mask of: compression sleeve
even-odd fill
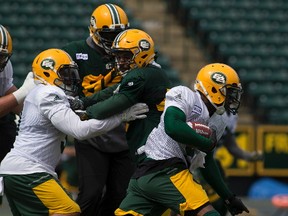
[[[210,139],[204,137],[196,133],[186,122],[186,118],[185,113],[178,108],[173,106],[169,106],[171,107],[168,107],[164,115],[164,119],[165,131],[171,138],[180,143],[196,147],[198,149],[205,152],[210,151],[214,148],[214,143],[212,143]]]
[[[116,114],[120,113],[133,105],[134,105],[128,98],[126,95],[122,94],[116,94],[106,100],[101,102],[99,102],[91,106],[86,108],[86,111],[89,118],[102,119],[104,119]]]
[[[207,154],[205,158],[205,167],[204,169],[200,168],[200,170],[203,176],[208,183],[218,194],[219,196],[225,200],[233,196],[233,194],[229,189],[225,183],[223,177],[222,177],[219,169],[218,166],[215,161],[214,156],[214,152],[212,151],[208,153]]]
[[[112,96],[114,92],[118,86],[117,84],[110,87],[104,89],[90,96],[81,98],[82,102],[83,100],[84,106],[85,108],[91,106],[96,103],[107,99]]]

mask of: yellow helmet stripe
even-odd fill
[[[1,39],[0,43],[1,41],[0,47],[1,45],[0,50],[5,49],[7,49],[8,45],[8,37],[7,33],[5,29],[1,24],[0,27],[0,31]]]
[[[110,4],[105,4],[106,6],[109,10],[111,15],[112,21],[114,25],[117,24],[121,24],[120,21],[120,16],[116,7],[114,6],[116,5]]]

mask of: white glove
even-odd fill
[[[36,85],[34,81],[33,74],[33,72],[29,72],[26,77],[22,85],[19,89],[12,93],[16,99],[19,105],[20,104],[21,104],[24,100],[27,95]]]
[[[132,121],[138,119],[143,119],[147,117],[148,116],[143,113],[147,113],[149,110],[148,106],[144,103],[138,103],[125,110],[121,115],[121,119],[123,122],[127,122]]]

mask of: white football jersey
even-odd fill
[[[5,95],[8,90],[14,85],[13,82],[13,70],[12,65],[10,61],[10,59],[2,72],[0,72],[0,97]]]
[[[168,107],[173,106],[178,108],[184,112],[186,116],[186,122],[198,122],[203,124],[208,125],[210,118],[208,110],[206,106],[202,100],[200,94],[191,90],[187,87],[183,86],[177,86],[168,91],[166,95],[164,112],[163,113],[158,127],[153,129],[153,130],[149,136],[145,145],[145,152],[147,157],[157,160],[170,159],[168,158],[176,157],[181,158],[186,163],[185,146],[177,142],[170,137],[165,133],[164,124],[164,116],[166,111]]]
[[[55,86],[39,84],[29,93],[24,102],[24,108],[22,113],[22,117],[20,125],[19,134],[16,138],[13,149],[9,152],[3,160],[0,167],[0,174],[26,174],[38,172],[48,172],[56,177],[55,168],[59,161],[61,154],[61,149],[64,145],[66,134],[78,139],[85,139],[97,136],[108,131],[117,126],[122,122],[120,116],[114,116],[105,120],[99,120],[93,119],[85,121],[81,121],[79,117],[72,111],[66,95],[61,89]]]

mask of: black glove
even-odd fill
[[[89,118],[86,112],[87,111],[80,110],[76,110],[75,113],[79,116],[82,121],[88,120]]]
[[[68,96],[67,97],[70,104],[70,108],[75,111],[76,110],[82,110],[84,109],[84,105],[83,101],[76,97]]]
[[[231,214],[233,216],[239,214],[240,214],[244,211],[248,213],[249,213],[249,211],[246,206],[245,206],[241,200],[234,195],[234,196],[226,200],[225,201],[225,205],[228,210]]]

